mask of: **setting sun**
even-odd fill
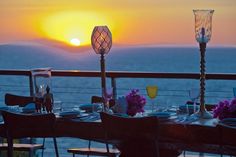
[[[106,17],[101,15],[97,13],[89,12],[67,11],[61,11],[63,12],[59,12],[46,16],[42,22],[42,29],[46,36],[47,36],[52,39],[68,43],[69,40],[69,43],[76,46],[81,45],[81,46],[88,45],[90,44],[92,29],[93,31],[94,26],[99,25],[108,25],[111,30],[112,30],[112,22],[109,21]],[[79,37],[79,39],[74,39],[75,36]]]
[[[212,32],[212,38],[210,43],[213,45],[236,45],[236,22],[235,18],[236,12],[236,0],[202,0],[198,1],[182,0],[180,4],[178,0],[147,0],[127,1],[123,0],[119,1],[109,0],[98,1],[64,0],[43,0],[39,1],[35,0],[0,0],[0,43],[10,43],[18,41],[25,41],[38,39],[42,39],[59,42],[72,46],[71,39],[75,38],[79,38],[80,42],[80,46],[89,46],[91,43],[91,34],[95,26],[108,26],[112,34],[112,39],[113,43],[121,45],[174,45],[178,44],[185,45],[196,45],[196,41],[194,37],[194,18],[193,9],[214,9]]]
[[[70,43],[75,46],[80,46],[80,40],[76,38],[74,38],[70,40]]]

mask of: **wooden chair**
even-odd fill
[[[104,101],[102,97],[98,96],[93,96],[91,97],[91,101],[92,105],[94,103],[103,103],[103,101]]]
[[[236,150],[232,147],[229,146],[232,145],[236,145],[236,139],[235,141],[236,133],[236,118],[231,118],[229,119],[225,119],[220,122],[217,126],[219,128],[220,132],[220,153],[222,157],[225,153],[225,155],[229,155],[236,156]]]
[[[104,99],[102,97],[98,96],[93,96],[91,97],[91,101],[92,105],[94,103],[103,103],[104,101]],[[115,105],[115,100],[114,99],[110,99],[109,103],[109,107],[111,107]]]
[[[15,106],[24,107],[28,104],[30,103],[34,103],[34,97],[30,96],[25,96],[17,95],[9,93],[6,93],[5,96],[5,104],[8,106]],[[13,147],[15,151],[26,151],[30,152],[35,151],[39,149],[42,149],[42,154],[41,156],[43,157],[44,151],[45,138],[43,138],[43,143],[41,144],[33,144],[32,140],[31,138],[29,143],[18,143],[20,144],[14,143]],[[0,146],[0,150],[7,150],[7,143],[1,143]]]
[[[19,146],[19,149],[17,149],[16,145],[13,144],[13,139],[23,138],[30,137],[40,137],[44,138],[49,137],[53,137],[56,156],[59,157],[59,155],[55,136],[54,131],[54,126],[56,118],[54,114],[53,113],[47,114],[38,114],[32,115],[26,114],[14,113],[6,111],[2,111],[2,114],[6,131],[7,141],[8,145],[7,147],[8,157],[13,157],[13,150],[29,150],[29,156],[32,157],[36,145],[30,145],[32,144],[26,145],[28,146],[24,148],[25,145],[23,145]],[[42,148],[42,145],[38,145],[39,148]]]
[[[108,155],[107,153],[107,149],[105,148],[97,148],[91,147],[91,142],[93,141],[89,140],[88,143],[88,147],[86,148],[71,148],[67,150],[68,152],[73,154],[73,157],[75,156],[75,154],[85,155],[90,156],[88,155],[97,156],[106,156]],[[92,96],[91,98],[91,102],[92,104],[97,103],[103,103],[103,98],[98,96]],[[116,149],[115,148],[111,149],[109,153],[109,156],[113,157],[117,156],[120,152]],[[107,146],[108,148],[108,145]]]
[[[8,93],[6,93],[5,96],[5,104],[8,106],[17,106],[24,107],[28,104],[30,103],[34,103],[34,98],[31,96],[21,96]]]
[[[5,96],[5,104],[8,106],[15,106],[24,107],[28,104],[30,103],[34,103],[34,98],[31,96],[22,96],[9,93],[6,93]],[[32,144],[32,139],[30,139],[30,142],[24,143],[14,143],[13,145],[13,149],[17,151],[26,151],[30,153],[32,153],[39,149],[42,149],[42,157],[43,155],[45,139],[43,139],[43,143],[41,144]],[[0,150],[7,150],[8,144],[3,142],[3,143],[0,144]]]
[[[158,133],[158,126],[159,122],[157,118],[158,117],[139,117],[135,118],[123,117],[112,115],[103,112],[99,115],[101,116],[102,123],[106,133],[106,139],[108,144],[110,142],[120,144],[121,154],[123,156],[136,156],[134,157],[146,156],[153,157],[151,156],[159,157]],[[150,154],[142,154],[142,149],[148,149]],[[110,152],[109,148],[107,146],[107,152]],[[149,146],[151,146],[150,148],[149,150]],[[128,147],[125,146],[130,146]]]

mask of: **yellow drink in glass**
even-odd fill
[[[158,90],[158,87],[156,86],[147,86],[146,88],[147,94],[152,101],[152,113],[154,110],[154,99],[156,98]]]

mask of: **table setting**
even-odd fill
[[[58,119],[59,118],[68,119],[74,121],[84,121],[88,122],[95,121],[100,119],[100,114],[98,113],[102,112],[103,108],[101,103],[87,103],[83,104],[76,105],[72,108],[63,108],[59,113],[55,113]]]
[[[118,97],[115,102],[115,105],[110,108],[110,109],[105,111],[118,116],[128,117],[132,118],[133,117],[154,116],[158,117],[161,122],[175,123],[186,124],[190,124],[195,122],[199,120],[192,115],[199,109],[199,103],[196,102],[199,97],[199,89],[193,89],[189,90],[189,94],[191,101],[189,100],[184,104],[179,106],[175,105],[170,105],[170,101],[166,104],[163,105],[159,104],[155,104],[154,100],[157,96],[158,88],[157,86],[147,86],[146,91],[148,96],[151,100],[150,109],[147,102],[148,102],[144,95],[142,95],[138,89],[129,90],[131,91],[127,95]],[[87,103],[76,105],[72,108],[63,108],[61,101],[55,100],[53,104],[52,112],[56,115],[57,118],[61,118],[74,120],[85,121],[95,121],[100,120],[99,113],[105,110],[102,103]],[[223,100],[218,103],[215,108],[212,112],[214,117],[220,121],[227,118],[236,118],[236,100],[235,98],[231,100]],[[37,114],[35,108],[35,103],[30,103],[23,107],[13,106],[0,108],[0,110],[9,110],[15,112],[20,112],[26,114]]]
[[[132,118],[147,116],[153,116],[157,117],[160,121],[161,128],[161,133],[163,137],[167,137],[174,136],[171,138],[176,139],[176,137],[184,138],[188,139],[189,137],[180,131],[187,131],[193,132],[194,137],[200,136],[200,133],[191,129],[196,123],[202,129],[206,132],[210,132],[214,130],[214,136],[218,135],[217,126],[218,122],[223,123],[229,125],[234,125],[235,119],[229,119],[230,117],[224,118],[220,120],[218,115],[214,118],[216,119],[206,120],[187,118],[191,112],[187,111],[186,112],[186,108],[193,110],[191,106],[192,104],[188,102],[182,105],[189,105],[182,109],[181,105],[177,106],[169,106],[165,108],[159,108],[159,105],[153,110],[144,105],[146,105],[146,99],[137,91],[132,91],[128,95],[119,97],[117,98],[116,103],[112,108],[112,112],[109,114],[114,114],[118,116],[122,116]],[[102,127],[100,119],[100,113],[102,110],[102,105],[104,104],[98,103],[91,104],[89,103],[77,105],[72,108],[63,108],[60,102],[61,110],[51,110],[56,115],[58,119],[62,119],[57,121],[57,129],[62,129],[58,131],[60,136],[69,135],[77,136],[82,137],[87,137],[87,131],[92,127],[102,132]],[[228,111],[234,111],[235,101],[234,99],[228,102],[227,104],[224,100],[224,106],[232,108],[232,109]],[[135,107],[133,108],[128,108],[132,111],[127,112],[129,103],[133,103],[130,107]],[[145,104],[135,106],[134,102],[139,103],[145,103]],[[173,128],[182,130],[174,133]],[[103,134],[98,134],[97,139],[101,138]],[[31,104],[27,108],[31,108],[34,106]],[[220,107],[222,103],[218,103],[218,108]],[[128,97],[130,101],[126,101]],[[213,109],[213,113],[217,111]],[[41,112],[36,114],[42,114]]]
[[[146,98],[142,95],[138,89],[134,89],[132,90],[125,96],[118,97],[117,101],[116,99],[116,103],[112,108],[112,109],[115,115],[122,116],[126,116],[131,118],[134,117],[153,116],[159,117],[160,121],[166,121],[173,120],[177,118],[177,111],[176,106],[170,106],[163,108],[161,106],[157,106],[154,101],[157,95],[158,90],[158,86],[147,86],[146,91],[151,100],[151,108],[148,108]]]
[[[126,96],[122,96],[117,98],[115,106],[112,107],[113,113],[114,114],[118,116],[124,116],[132,118],[133,117],[154,116],[158,117],[161,123],[162,122],[185,124],[198,123],[196,122],[200,120],[194,114],[195,112],[199,110],[199,103],[197,103],[197,99],[199,98],[199,89],[194,89],[194,88],[189,90],[189,96],[191,100],[186,101],[186,103],[182,105],[171,105],[170,101],[165,100],[169,102],[164,104],[158,104],[160,105],[155,104],[154,100],[157,96],[158,88],[159,87],[151,85],[147,86],[146,91],[148,96],[151,100],[151,108],[148,107],[146,98],[142,95],[138,89],[134,89],[129,92]]]

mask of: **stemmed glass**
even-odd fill
[[[107,105],[104,107],[108,109],[109,112],[110,105],[109,107],[110,103],[109,105],[111,98],[112,100],[113,94],[113,88],[106,88],[104,97],[105,101],[105,105]]]
[[[62,111],[62,101],[56,100],[58,101],[54,101],[53,106],[53,113],[58,114]],[[74,108],[75,108],[75,107],[74,106]]]
[[[154,111],[154,99],[156,98],[158,90],[158,87],[156,86],[147,86],[146,88],[147,94],[151,100],[152,104],[152,105],[151,109],[153,113]]]
[[[36,112],[40,112],[41,114],[41,109],[42,107],[44,113],[45,111],[45,107],[43,103],[43,96],[45,92],[44,85],[44,84],[40,85],[38,86],[40,87],[36,86],[34,97],[34,99],[36,106]]]
[[[235,99],[236,97],[236,87],[233,87],[233,93]]]
[[[193,113],[197,112],[196,111],[196,103],[200,95],[200,89],[198,88],[193,88],[189,90],[189,96],[191,100],[193,103]],[[190,114],[189,109],[188,103],[187,105],[187,110],[188,114]]]

